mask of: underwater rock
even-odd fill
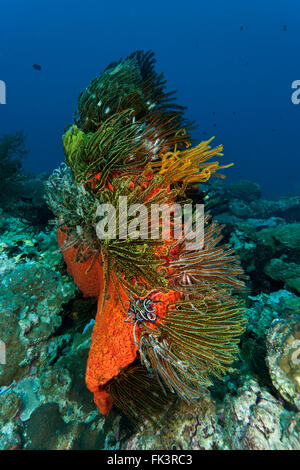
[[[298,223],[287,224],[283,223],[276,227],[263,228],[263,229],[257,232],[257,244],[260,250],[260,256],[265,258],[268,261],[273,258],[278,258],[284,254],[285,261],[298,261],[299,257],[300,241],[300,224]]]
[[[268,354],[267,355],[267,362],[271,378],[275,388],[277,389],[283,398],[300,410],[300,320],[299,313],[289,317],[284,320],[275,320],[269,332],[267,339]]]
[[[277,226],[285,224],[285,220],[283,218],[279,217],[273,217],[275,216],[265,219],[260,219],[250,218],[249,217],[248,222],[252,227],[253,225],[256,229],[271,228],[277,227]]]
[[[275,228],[277,229],[273,231],[273,237],[281,244],[285,247],[290,249],[293,250],[300,249],[300,223],[294,223],[292,224],[288,224]]]
[[[251,202],[260,199],[261,195],[261,190],[260,186],[256,183],[246,180],[241,180],[237,182],[224,185],[225,193],[226,197],[233,199],[237,199],[241,201]]]
[[[32,228],[17,217],[13,217],[6,212],[3,212],[2,223],[2,232],[0,228],[0,258],[2,262],[0,264],[0,275],[2,280],[2,275],[15,269],[17,265],[35,261],[41,264],[61,272],[63,267],[63,259],[61,254],[57,249],[57,245],[55,233],[51,231],[47,232],[42,231],[38,232],[33,232]],[[70,279],[65,271],[64,278],[70,284]]]
[[[48,364],[39,377],[39,388],[37,392],[38,404],[24,424],[26,435],[25,449],[73,450],[84,449],[117,449],[123,439],[124,432],[120,426],[120,416],[112,412],[104,418],[94,405],[92,397],[86,387],[85,380],[85,368],[90,345],[91,325],[80,333],[75,334],[74,339],[62,351],[53,365]],[[45,419],[49,421],[49,427],[42,427]]]
[[[247,203],[241,200],[234,200],[229,203],[229,211],[235,216],[239,218],[244,219],[248,218],[249,212],[249,208]]]
[[[17,382],[13,382],[10,387],[1,387],[0,392],[0,421],[2,425],[0,432],[0,450],[13,448],[58,450],[65,449],[103,449],[118,448],[118,437],[123,438],[124,432],[120,427],[120,416],[113,413],[104,418],[95,407],[91,395],[86,388],[84,376],[91,335],[91,324],[80,333],[75,333],[73,340],[70,334],[50,338],[42,349],[42,367],[31,367],[30,374]]]
[[[24,433],[26,437],[25,450],[115,450],[119,449],[127,433],[120,430],[120,416],[113,416],[109,423],[107,418],[102,417],[85,424],[74,420],[67,423],[63,420],[56,403],[48,403],[41,406],[34,411],[31,418],[25,425]]]
[[[25,147],[25,135],[21,132],[17,132],[13,134],[5,134],[0,137],[0,201],[2,205],[4,199],[8,196],[12,197],[14,188],[17,188],[18,184],[24,177],[22,170],[22,159],[28,152]]]
[[[263,293],[256,296],[249,296],[249,299],[252,300],[252,306],[246,309],[247,325],[247,330],[252,332],[260,338],[264,338],[269,328],[271,327],[273,320],[278,320],[282,321],[286,318],[300,309],[300,300],[298,296],[286,290],[283,289],[269,294]]]
[[[232,246],[239,256],[241,260],[243,266],[246,272],[248,273],[252,272],[255,268],[255,256],[256,248],[255,237],[255,233],[252,227],[248,225],[244,224],[238,224],[232,231],[229,241]]]
[[[19,430],[17,425],[14,422],[10,421],[3,425],[0,430],[0,450],[17,450],[22,448],[22,437]]]
[[[235,190],[231,191],[232,185],[237,188],[243,188],[243,181],[238,181],[237,183],[229,184],[221,180],[217,181],[204,183],[197,190],[192,191],[192,197],[195,202],[199,202],[205,192],[205,200],[211,212],[219,218],[231,218],[231,222],[239,222],[234,218],[248,219],[248,222],[255,225],[256,218],[263,227],[268,219],[275,219],[267,222],[267,225],[273,226],[276,219],[281,219],[283,224],[290,223],[300,222],[300,196],[292,196],[274,200],[261,198],[258,191],[251,192],[249,187],[250,197],[245,190],[235,194]],[[259,186],[254,183],[249,183],[254,188]],[[279,225],[276,221],[275,225]]]
[[[35,363],[35,367],[42,365],[47,353],[47,341],[55,330],[61,325],[61,315],[62,305],[74,297],[76,289],[66,272],[60,272],[59,267],[62,262],[62,256],[51,243],[51,234],[41,233],[34,236],[30,230],[18,219],[5,214],[5,229],[0,236],[0,280],[3,287],[0,294],[0,322],[1,340],[5,342],[7,362],[6,364],[0,364],[0,386],[9,386],[13,380],[19,380],[29,372],[31,364]]]
[[[172,416],[166,420],[163,429],[156,429],[145,427],[129,439],[123,448],[127,450],[203,450],[212,449],[227,450],[269,450],[300,449],[300,414],[286,410],[282,404],[269,393],[267,389],[260,386],[257,381],[250,379],[243,384],[234,394],[227,394],[224,403],[215,403],[209,396],[202,398],[198,407],[188,406],[183,403],[177,404],[172,412]]]
[[[188,405],[183,402],[177,402],[172,410],[170,410],[170,415],[164,423],[163,428],[159,428],[153,429],[150,425],[145,427],[142,431],[136,433],[127,443],[125,447],[126,450],[193,450],[204,450],[223,449],[224,445],[222,429],[218,422],[217,411],[214,403],[208,394],[202,398],[197,406],[193,405]]]
[[[71,282],[66,282],[61,275],[50,268],[35,262],[19,264],[14,270],[2,278],[2,284],[3,288],[0,294],[0,315],[1,338],[6,345],[7,364],[0,365],[0,386],[10,384],[13,380],[20,379],[28,370],[32,362],[37,360],[41,354],[42,345],[61,324],[60,312],[63,304],[74,296],[75,288]]]
[[[249,213],[248,217],[264,218],[265,219],[272,217],[277,217],[284,218],[288,222],[295,222],[300,221],[300,196],[294,196],[292,197],[287,197],[277,200],[266,200],[262,199],[249,203]]]
[[[237,251],[241,259],[245,271],[250,274],[253,285],[254,292],[257,293],[263,290],[267,291],[273,291],[284,287],[285,285],[293,290],[299,291],[299,264],[297,264],[299,257],[298,239],[299,235],[297,231],[300,224],[282,224],[269,228],[250,225],[253,219],[249,218],[248,221],[234,221],[232,227],[230,235],[230,242]]]
[[[238,254],[244,269],[250,277],[252,285],[252,291],[256,293],[263,291],[269,292],[277,290],[286,286],[299,293],[299,267],[298,263],[300,252],[300,224],[295,222],[287,224],[284,218],[273,215],[266,218],[258,218],[262,201],[272,210],[272,205],[271,201],[258,200],[254,203],[249,203],[235,199],[229,201],[226,212],[221,212],[216,215],[217,222],[227,224],[225,231],[230,243]],[[282,206],[287,199],[274,202],[274,207]],[[271,260],[281,258],[280,267]],[[227,185],[218,184],[219,191]],[[297,208],[300,214],[300,203]],[[281,211],[282,216],[286,215]],[[294,202],[297,200],[292,198]]]
[[[274,236],[274,228],[262,228],[257,234],[257,242],[260,247],[261,247],[261,251],[267,255],[265,256],[269,259],[281,253],[282,249],[277,242]]]
[[[272,383],[266,362],[267,349],[266,342],[266,337],[273,321],[283,321],[288,317],[294,314],[300,309],[300,300],[298,296],[287,290],[282,289],[269,294],[264,293],[254,296],[248,296],[249,301],[251,302],[246,310],[247,324],[247,329],[242,339],[240,347],[240,361],[237,365],[240,371],[239,380],[239,385],[248,377],[254,377],[263,385],[273,388]]]
[[[239,450],[292,450],[300,449],[300,417],[299,413],[290,412],[286,410],[281,403],[268,392],[265,388],[261,388],[255,380],[251,379],[240,388],[236,396],[227,396],[224,406],[224,440],[228,445],[230,449]]]
[[[120,390],[120,399],[104,417],[100,414],[85,383],[85,371],[91,343],[91,333],[97,306],[82,297],[68,275],[57,246],[56,234],[45,229],[50,214],[41,196],[46,175],[25,176],[18,165],[13,168],[13,176],[20,176],[17,183],[11,179],[9,188],[17,188],[2,195],[0,214],[0,278],[3,288],[0,294],[0,339],[5,341],[7,350],[7,364],[0,364],[0,449],[165,449],[235,449],[300,449],[299,439],[300,423],[299,412],[299,350],[299,297],[287,290],[251,296],[246,313],[248,320],[247,330],[241,338],[240,353],[221,385],[208,383],[210,394],[201,395],[197,406],[178,401],[173,403],[160,427],[153,428],[150,424],[135,433],[117,407],[127,409],[132,397],[144,404],[137,413],[142,416],[152,387],[148,381],[143,397],[139,397],[139,387]],[[213,184],[207,200],[205,194],[206,172],[199,174],[198,166],[184,182],[184,186],[202,174],[203,186],[192,197],[207,202],[207,208],[218,215],[218,220],[228,223],[224,238],[241,258],[244,269],[251,278],[247,286],[255,292],[275,290],[283,284],[299,293],[299,266],[297,262],[300,232],[300,198],[295,197],[272,201],[262,199],[259,185],[246,181],[229,184]],[[67,160],[79,178],[86,177],[85,184],[90,187],[90,175],[81,173],[81,163],[86,164],[81,138],[96,144],[101,139],[96,126],[109,117],[107,131],[117,123],[113,113],[120,100],[111,100],[108,106],[106,89],[97,78],[81,95],[77,125],[70,128],[63,137]],[[54,175],[60,191],[61,205],[57,213],[58,223],[63,225],[62,215],[66,215],[73,234],[80,240],[83,233],[93,237],[95,209],[93,196],[76,183],[70,170],[60,179],[60,169]],[[187,135],[175,134],[169,148],[174,148],[174,161],[172,172],[176,178],[180,176],[176,149],[184,145]],[[117,74],[130,79],[127,68],[116,65],[104,75],[109,82],[115,75],[117,90],[121,82]],[[138,137],[141,131],[126,109],[124,116]],[[92,183],[103,189],[106,183],[97,169]],[[117,173],[112,173],[112,181],[129,183]],[[129,155],[136,152],[137,141],[134,137]],[[154,139],[153,152],[157,145],[157,136],[152,134],[150,125],[150,138]],[[158,349],[154,341],[149,344],[156,354]],[[209,171],[215,172],[217,164],[211,163]],[[134,162],[136,171],[140,171],[140,161]],[[154,169],[159,163],[154,159],[150,162]],[[129,286],[133,278],[128,268]],[[124,323],[122,317],[119,328],[123,331]],[[95,124],[94,107],[99,121]],[[174,318],[182,313],[179,306]],[[114,170],[123,168],[124,160]],[[111,312],[107,306],[108,325]],[[154,395],[156,405],[161,395]],[[124,157],[117,144],[116,152]],[[169,182],[165,195],[169,199]],[[86,216],[88,224],[80,226]],[[199,160],[205,157],[199,149]],[[104,169],[109,158],[102,161]],[[132,345],[132,325],[129,325]],[[94,92],[97,87],[100,99]],[[220,146],[213,153],[219,154]],[[146,259],[143,251],[141,261]],[[156,283],[156,269],[153,278]],[[155,105],[150,103],[149,110]]]
[[[1,425],[0,430],[0,450],[10,450],[20,448],[21,444],[21,437],[17,423],[14,419],[20,409],[21,405],[21,399],[20,395],[4,387],[0,387],[0,421]]]
[[[227,213],[232,217],[236,217],[250,221],[253,219],[264,220],[275,218],[283,219],[284,223],[294,223],[300,221],[300,197],[290,197],[277,200],[256,199],[256,200],[250,202],[242,199],[232,199],[229,193],[226,193],[226,185],[222,185],[218,184],[219,192],[212,192],[212,198],[220,199],[224,198],[227,200],[227,204],[220,205],[217,212],[222,214]]]
[[[34,411],[32,416],[28,423],[27,423],[25,432],[28,437],[25,449],[34,450],[71,450],[74,442],[78,436],[79,426],[78,424],[68,424],[64,423],[60,415],[57,404],[53,403],[49,403],[39,407]]]
[[[300,265],[292,262],[288,263],[280,259],[272,259],[264,268],[265,274],[276,281],[280,281],[286,284],[286,286],[300,293]]]
[[[250,308],[245,309],[248,322],[247,325],[247,330],[252,332],[260,338],[264,338],[266,333],[271,326],[273,320],[278,319],[283,320],[288,316],[300,309],[300,300],[298,296],[286,290],[283,289],[276,292],[272,292],[271,294],[262,293],[256,296],[249,296],[249,299],[253,302]]]

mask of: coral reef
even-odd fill
[[[158,450],[187,450],[191,449],[198,450],[300,450],[299,434],[300,430],[300,415],[294,412],[286,410],[282,404],[264,388],[261,388],[255,380],[251,379],[238,389],[235,395],[228,394],[224,403],[216,405],[210,397],[202,398],[197,408],[185,405],[183,402],[172,410],[172,416],[168,421],[163,429],[155,432],[146,431],[137,434],[126,442],[126,450],[136,449],[145,450],[153,449]]]
[[[5,134],[0,139],[0,189],[1,201],[2,203],[7,191],[7,185],[17,187],[17,181],[23,179],[22,170],[22,159],[28,152],[25,147],[25,135],[21,132],[17,132],[14,134]]]
[[[225,441],[230,449],[241,450],[293,450],[300,449],[300,442],[299,437],[300,427],[300,416],[293,412],[287,411],[282,404],[271,395],[266,389],[262,388],[254,380],[250,380],[242,386],[235,397],[227,397],[223,413]]]
[[[192,148],[189,132],[191,125],[184,122],[182,108],[174,104],[166,92],[163,76],[155,73],[153,52],[137,51],[118,63],[112,64],[80,94],[75,122],[62,137],[67,164],[54,171],[47,184],[47,202],[54,213],[59,244],[69,271],[84,296],[98,296],[98,305],[87,367],[86,382],[101,413],[106,414],[115,402],[134,422],[145,419],[156,420],[158,413],[166,408],[168,395],[175,394],[189,403],[196,402],[212,382],[212,376],[221,377],[237,356],[239,338],[245,327],[243,300],[236,295],[236,291],[244,288],[245,276],[233,249],[227,244],[221,244],[222,228],[207,213],[203,219],[203,247],[188,248],[197,237],[185,232],[189,222],[184,222],[174,213],[172,217],[172,231],[165,235],[166,221],[154,215],[153,208],[179,207],[186,220],[187,185],[208,181],[213,176],[222,176],[218,171],[231,165],[220,165],[214,158],[222,155],[222,146],[211,148],[209,139]],[[112,233],[99,234],[99,224],[104,227],[98,211],[100,206],[114,209]],[[136,207],[143,219],[138,222],[130,210]],[[125,198],[128,209],[116,209]],[[190,222],[198,223],[201,215],[194,215]],[[129,225],[125,227],[124,214],[130,217]],[[153,226],[158,230],[158,236],[153,236]]]
[[[267,348],[268,350],[266,359],[272,382],[284,399],[295,406],[300,411],[300,315],[299,317],[300,309],[298,309],[298,314],[294,314],[282,321],[276,319],[273,323],[271,328],[268,333],[267,342]]]
[[[22,162],[28,153],[25,144],[25,136],[21,131],[14,134],[5,134],[0,139],[0,216],[2,210],[18,218],[37,232],[46,227],[52,214],[47,205],[43,196],[45,181],[49,175],[43,174],[37,176],[32,174],[26,174],[23,169]],[[2,225],[7,222],[3,217],[0,223],[0,230]]]
[[[170,416],[165,425],[162,429],[146,429],[141,432],[136,433],[133,437],[126,442],[126,450],[132,450],[136,449],[143,450],[187,450],[191,449],[206,450],[220,450],[226,448],[221,425],[219,422],[218,412],[214,403],[209,396],[203,396],[197,406],[189,405],[183,402],[177,402],[173,407],[171,411]]]
[[[262,236],[269,219],[265,219],[259,230],[247,218],[237,221],[227,205],[222,213],[217,205],[215,218],[227,218],[230,228],[224,236],[237,243],[244,267],[250,262],[256,267],[248,273],[250,277],[246,314],[247,321],[246,330],[242,338],[239,358],[221,381],[217,380],[196,406],[177,401],[172,406],[159,431],[146,422],[142,431],[136,433],[128,427],[128,421],[114,408],[103,417],[95,406],[85,383],[85,368],[91,344],[91,336],[97,305],[92,299],[84,298],[76,290],[65,269],[62,256],[58,251],[55,233],[38,227],[31,228],[9,212],[2,211],[0,234],[1,280],[7,280],[7,289],[1,292],[1,301],[8,309],[5,323],[1,323],[1,331],[7,331],[10,323],[15,329],[16,349],[12,349],[6,365],[0,364],[0,449],[230,449],[299,449],[300,441],[299,412],[296,407],[297,397],[296,379],[299,368],[291,362],[291,355],[297,361],[295,343],[298,339],[296,328],[300,300],[296,293],[266,275],[263,270],[273,253],[270,249],[270,238],[274,248],[272,231],[285,226],[287,219],[293,225],[289,211],[280,213],[284,221],[269,228],[269,237]],[[21,275],[39,272],[41,281],[49,276],[49,288],[38,289],[37,298],[43,307],[50,306],[49,324],[44,324],[44,312],[39,309],[40,323],[31,322],[32,306],[34,302],[28,289],[17,290],[18,283],[10,282],[16,269]],[[282,243],[275,248],[277,258],[288,252]],[[19,326],[21,312],[26,313],[23,319],[29,328],[28,332]],[[31,346],[32,356],[22,349],[24,341]],[[295,248],[287,253],[294,263]],[[58,298],[53,305],[49,300],[52,295]],[[284,205],[283,201],[274,201],[273,205]],[[247,251],[250,242],[255,247]],[[231,201],[229,189],[226,197]],[[265,202],[260,198],[260,206]]]
[[[113,438],[110,433],[104,429],[105,423],[95,407],[84,380],[86,363],[89,349],[91,344],[92,318],[96,311],[91,302],[79,299],[75,285],[65,270],[62,256],[58,250],[55,233],[47,231],[38,232],[30,228],[19,219],[3,212],[4,225],[0,235],[1,271],[0,276],[3,288],[0,297],[1,318],[0,323],[1,340],[5,342],[6,352],[6,361],[0,365],[0,449],[60,449],[110,447]],[[116,426],[112,418],[111,423],[112,430]],[[77,319],[79,310],[82,318]],[[121,419],[117,416],[116,423]]]
[[[219,227],[224,224],[222,246],[226,253],[233,248],[240,258],[242,267],[249,277],[246,290],[239,293],[246,306],[242,313],[247,322],[234,338],[240,339],[239,352],[236,348],[232,364],[221,362],[225,372],[219,377],[201,375],[201,395],[196,404],[164,396],[158,380],[147,375],[155,362],[161,367],[167,359],[177,374],[172,355],[157,338],[149,320],[146,328],[135,327],[133,322],[141,305],[148,310],[152,300],[163,300],[155,305],[159,318],[159,331],[171,328],[170,339],[177,332],[185,335],[190,333],[188,328],[177,330],[176,320],[187,307],[174,288],[180,277],[182,263],[178,263],[176,276],[171,275],[173,289],[165,288],[165,278],[161,272],[159,297],[138,295],[141,291],[127,295],[127,309],[120,324],[129,334],[133,354],[141,357],[109,382],[101,400],[107,406],[106,415],[101,414],[86,386],[86,368],[93,344],[97,346],[97,329],[104,326],[96,320],[101,307],[97,300],[103,284],[99,283],[101,268],[86,255],[85,246],[93,255],[100,247],[91,227],[96,223],[94,191],[86,188],[85,174],[87,162],[82,154],[72,154],[84,141],[80,131],[91,136],[87,148],[91,149],[96,142],[93,138],[104,115],[111,119],[110,108],[115,112],[120,104],[115,100],[106,102],[92,115],[99,100],[108,100],[97,78],[80,97],[76,126],[67,132],[64,143],[72,165],[64,165],[49,178],[51,206],[57,219],[54,228],[59,230],[60,245],[67,241],[63,257],[57,246],[57,233],[46,225],[49,215],[42,197],[46,175],[33,176],[24,175],[17,181],[22,193],[15,192],[0,200],[0,277],[2,288],[0,295],[0,340],[5,342],[6,360],[0,363],[0,449],[88,449],[285,450],[300,450],[299,376],[300,364],[299,307],[300,303],[298,286],[300,197],[288,197],[277,200],[264,200],[258,184],[245,181],[228,184],[218,180],[202,181],[200,185],[194,182],[194,174],[183,173],[186,195],[195,202],[205,202],[212,216],[207,222],[208,243],[219,234]],[[142,428],[135,430],[120,409],[122,400],[130,404],[130,390],[138,379],[141,387],[156,392],[157,402],[149,392]],[[206,304],[206,315],[200,321],[211,320],[222,299],[217,298]],[[184,135],[175,137],[171,130],[168,136],[172,149],[185,150]],[[106,201],[112,200],[112,188],[105,188],[92,167],[91,172],[97,180],[92,184],[105,194]],[[140,174],[143,190],[133,189],[142,203],[149,184],[147,176]],[[110,282],[107,282],[107,302],[120,302]],[[144,62],[139,97],[148,92],[142,83],[149,70]],[[163,425],[152,424],[150,411],[163,417]],[[130,99],[134,80],[134,73],[124,85]],[[116,167],[104,167],[112,185]],[[117,252],[118,270],[123,273],[119,246]],[[112,68],[108,68],[104,76],[105,81],[110,80]],[[182,385],[172,397],[186,394]],[[183,124],[182,114],[174,119],[180,128]],[[149,283],[157,267],[159,263],[149,270]],[[145,112],[139,99],[139,117]],[[169,317],[166,321],[166,306],[170,301]],[[187,355],[185,345],[176,351]],[[229,276],[228,280],[241,281],[241,277]],[[114,64],[118,73],[123,73],[120,64]],[[234,271],[242,272],[241,267],[234,263]],[[205,274],[199,261],[198,273]],[[233,337],[229,337],[226,348],[231,346]],[[171,259],[178,262],[178,250]],[[190,389],[194,376],[190,375],[188,385]],[[135,161],[128,166],[136,172]],[[144,129],[151,140],[151,129]],[[206,341],[213,341],[213,336],[206,335]],[[181,252],[181,258],[186,264],[185,253]],[[163,376],[157,376],[166,388]],[[179,169],[174,159],[174,173]],[[103,360],[96,349],[96,359]],[[105,327],[109,326],[110,318],[108,314]],[[161,167],[150,169],[156,174]],[[216,264],[214,274],[222,267]],[[117,78],[113,87],[122,82]],[[226,298],[227,312],[231,309]],[[150,107],[154,97],[149,95]],[[218,362],[218,356],[209,358]],[[64,224],[70,229],[67,235]],[[164,168],[169,168],[167,158]],[[202,351],[198,344],[197,353]]]

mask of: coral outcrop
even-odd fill
[[[69,271],[84,296],[98,296],[98,305],[86,373],[86,385],[94,395],[94,401],[104,415],[115,402],[134,422],[148,418],[153,421],[168,405],[168,397],[175,394],[189,403],[195,403],[212,383],[212,376],[221,377],[237,355],[239,338],[245,327],[243,300],[236,295],[236,291],[244,288],[245,276],[233,249],[222,243],[222,228],[207,213],[203,218],[203,246],[190,248],[200,235],[192,232],[192,222],[199,224],[200,215],[191,215],[187,222],[187,187],[191,184],[207,182],[213,176],[223,177],[219,171],[231,165],[220,165],[216,158],[222,155],[222,146],[211,148],[211,139],[192,147],[190,132],[191,125],[183,120],[183,108],[173,103],[165,89],[165,81],[155,72],[153,52],[138,51],[117,63],[110,64],[100,76],[95,78],[79,97],[77,117],[63,136],[66,164],[54,171],[47,184],[47,200],[56,217],[58,241]],[[154,216],[153,207],[170,210],[169,227],[164,217]],[[126,198],[126,209],[119,206]],[[106,211],[101,215],[98,210],[104,207]],[[236,194],[242,190],[236,186]],[[107,224],[109,229],[102,233]]]

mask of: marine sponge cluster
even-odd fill
[[[167,406],[171,396],[178,396],[189,403],[197,401],[211,384],[213,376],[221,377],[236,357],[239,339],[245,327],[243,302],[238,298],[237,291],[244,288],[245,277],[233,250],[226,244],[222,244],[221,227],[206,214],[204,220],[204,239],[202,249],[186,250],[186,238],[150,238],[151,216],[139,230],[140,237],[99,238],[96,229],[99,219],[96,211],[100,204],[109,204],[116,207],[120,198],[126,196],[128,205],[149,208],[154,204],[171,206],[188,202],[187,189],[190,184],[207,182],[211,176],[223,177],[218,171],[230,165],[221,165],[213,157],[222,156],[222,146],[211,148],[211,139],[193,147],[190,132],[193,125],[183,119],[183,108],[173,103],[173,93],[166,92],[163,76],[155,73],[153,52],[136,51],[124,60],[110,64],[100,76],[94,79],[79,97],[75,123],[67,130],[62,139],[66,160],[52,175],[47,182],[46,195],[47,201],[56,218],[54,222],[57,232],[58,241],[70,274],[85,297],[98,297],[98,305],[86,373],[86,384],[102,414],[108,413],[114,403],[129,415],[134,422],[141,418],[155,419]],[[122,213],[117,213],[115,223],[118,233],[124,231]],[[134,223],[135,216],[127,219]],[[160,220],[160,230],[164,223]]]

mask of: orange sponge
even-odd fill
[[[91,262],[78,263],[74,261],[76,253],[76,248],[68,248],[62,252],[67,265],[68,271],[73,277],[74,281],[85,297],[98,297],[98,306],[92,336],[92,343],[88,358],[86,374],[86,383],[88,388],[94,395],[94,400],[103,415],[112,408],[112,399],[105,389],[106,383],[116,376],[126,367],[136,359],[137,349],[133,334],[134,322],[125,322],[127,316],[123,306],[127,305],[128,297],[120,286],[117,293],[111,279],[108,284],[107,294],[103,309],[101,312],[104,283],[103,267],[100,255],[89,272],[87,272]],[[166,314],[167,305],[173,303],[179,298],[179,294],[170,290],[167,294],[159,293],[155,295],[156,305],[155,313],[158,319],[153,325],[150,321],[147,325],[155,328],[155,324],[159,324]],[[59,230],[57,234],[59,247],[62,247],[66,234]],[[137,343],[139,338],[139,329],[136,328],[136,337]]]
[[[74,247],[72,247],[62,251],[63,256],[66,263],[68,271],[73,278],[75,283],[79,289],[83,294],[84,297],[98,297],[102,287],[101,283],[103,278],[103,272],[102,263],[98,259],[90,270],[91,271],[87,272],[90,266],[91,262],[90,260],[82,263],[77,263],[74,261],[77,251]],[[66,238],[66,233],[58,229],[57,234],[58,244],[60,248],[61,248]]]

